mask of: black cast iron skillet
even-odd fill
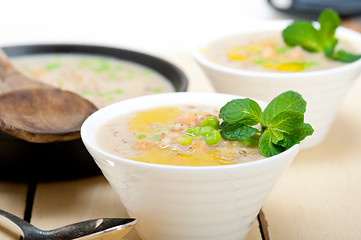
[[[94,161],[85,148],[80,138],[75,140],[65,142],[53,143],[32,143],[18,139],[0,131],[0,179],[14,181],[51,181],[73,179],[97,175],[101,173]],[[175,91],[179,92],[187,90],[188,82],[187,78],[183,72],[177,67],[170,63],[160,58],[139,52],[123,49],[99,46],[67,44],[50,44],[48,45],[32,45],[8,46],[2,48],[10,58],[20,56],[39,54],[64,53],[83,54],[90,54],[116,58],[135,62],[151,68],[158,72],[168,79],[175,86]]]

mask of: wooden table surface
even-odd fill
[[[325,142],[315,148],[301,151],[287,170],[267,199],[259,218],[255,220],[247,240],[260,240],[264,239],[279,240],[357,240],[361,239],[361,211],[359,206],[361,202],[361,84],[359,78],[348,94],[337,116]],[[41,182],[35,184],[7,182],[0,182],[0,209],[11,212],[20,217],[26,216],[33,224],[42,229],[49,229],[58,227],[82,220],[101,217],[126,217],[126,212],[115,194],[103,176],[97,176],[76,180],[52,182]],[[190,56],[177,55],[179,56],[164,56],[185,71],[190,81],[189,91],[214,91],[205,76]],[[18,236],[0,226],[0,240],[18,240]],[[134,230],[123,239],[129,240],[139,239]]]

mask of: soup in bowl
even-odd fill
[[[262,156],[257,147],[231,142],[217,136],[217,118],[219,109],[230,100],[244,98],[237,95],[214,93],[165,93],[135,98],[119,102],[104,108],[91,115],[84,123],[81,129],[81,137],[86,147],[119,197],[129,215],[138,219],[136,229],[141,239],[156,240],[174,239],[172,240],[203,239],[219,240],[228,239],[240,240],[245,238],[263,203],[277,181],[296,155],[301,145],[296,144],[285,151],[270,157]],[[261,108],[265,108],[267,104],[261,101],[257,101]]]
[[[87,54],[61,53],[41,54],[15,57],[10,60],[18,70],[27,76],[56,87],[76,93],[92,102],[99,108],[101,108],[116,102],[133,97],[166,92],[174,92],[176,87],[165,77],[160,73],[149,67],[129,60],[106,56]]]
[[[304,149],[316,146],[325,139],[339,107],[348,91],[361,72],[361,59],[350,63],[345,63],[328,59],[321,53],[309,53],[299,47],[291,48],[285,44],[282,38],[282,31],[293,22],[286,20],[274,20],[272,21],[253,23],[247,26],[243,25],[235,31],[222,31],[210,33],[206,33],[198,39],[192,49],[192,55],[218,92],[250,96],[265,101],[269,101],[275,96],[287,90],[293,90],[302,94],[308,105],[307,112],[304,119],[314,127],[315,133],[301,144]],[[337,47],[359,55],[361,51],[360,43],[361,34],[342,27],[338,27],[335,35],[339,40]]]

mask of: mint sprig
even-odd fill
[[[275,155],[282,152],[299,143],[314,131],[310,124],[304,123],[304,114],[306,110],[306,102],[299,93],[292,91],[287,91],[274,98],[263,111],[255,101],[248,98],[242,99],[236,99],[227,103],[220,109],[219,118],[223,119],[220,127],[222,137],[229,140],[247,142],[248,139],[253,138],[258,135],[259,139],[258,144],[261,154],[267,157]],[[261,131],[254,126],[259,124],[261,127]]]
[[[338,42],[338,40],[335,36],[336,29],[340,26],[341,21],[339,16],[336,12],[331,9],[326,9],[319,15],[318,21],[320,25],[320,29],[316,29],[311,22],[303,20],[299,20],[295,21],[290,25],[283,30],[282,35],[285,43],[291,47],[298,46],[302,47],[305,50],[311,52],[323,52],[326,57],[334,60],[349,63],[357,60],[361,58],[361,55],[357,55],[341,50],[335,51],[335,48]]]

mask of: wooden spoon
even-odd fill
[[[97,110],[96,106],[89,101],[72,92],[64,91],[60,89],[27,77],[23,75],[13,67],[5,53],[0,48],[0,79],[4,80],[0,87],[0,130],[6,133],[16,137],[30,142],[43,143],[55,142],[72,140],[80,137],[80,128],[83,122],[89,115]]]

